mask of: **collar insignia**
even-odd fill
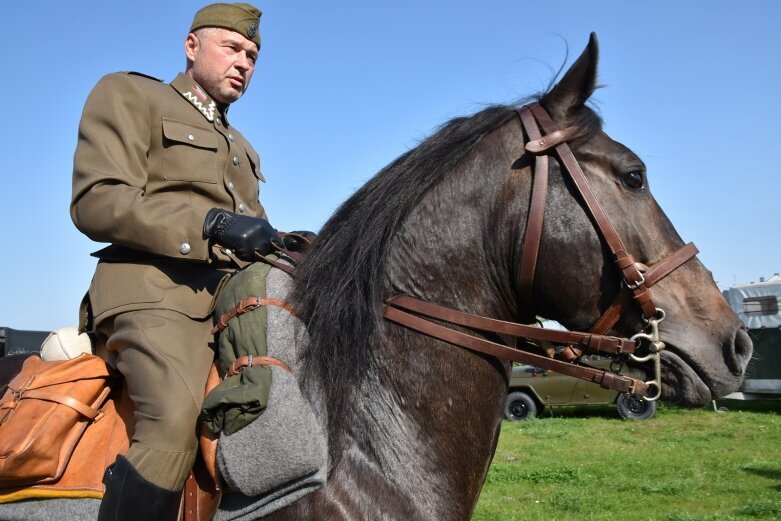
[[[209,100],[208,106],[204,106],[204,102],[201,101],[196,94],[188,91],[183,93],[183,96],[191,102],[204,116],[209,122],[214,122],[214,113],[216,108],[216,104],[213,100]],[[198,92],[198,89],[192,89],[197,92]]]
[[[214,122],[218,108],[216,103],[206,92],[203,88],[185,74],[181,73],[172,83],[172,86],[186,99],[210,122]]]
[[[204,102],[206,101],[208,97],[206,94],[199,85],[195,84],[197,85],[192,86],[195,93],[199,98],[200,100]]]

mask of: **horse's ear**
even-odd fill
[[[570,114],[580,108],[589,99],[596,87],[596,82],[598,55],[598,46],[596,34],[592,32],[587,46],[580,56],[548,94],[543,97],[542,102],[554,115],[554,119],[559,119],[555,116],[565,119]]]

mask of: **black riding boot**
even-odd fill
[[[117,460],[105,473],[103,481],[106,486],[106,492],[100,505],[98,521],[175,521],[178,515],[181,495],[181,491],[174,491],[162,488],[143,478],[124,456],[118,456]]]

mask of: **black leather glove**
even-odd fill
[[[281,234],[284,245],[288,251],[297,252],[303,252],[308,249],[313,240],[316,238],[316,233],[309,231],[293,231],[287,233]]]
[[[238,258],[247,261],[255,260],[255,252],[265,255],[274,251],[278,248],[283,247],[282,243],[275,229],[264,219],[240,215],[219,208],[212,208],[207,214],[204,222],[203,231],[204,237],[212,239],[220,245],[234,251]]]

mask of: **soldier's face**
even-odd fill
[[[190,63],[187,73],[208,92],[210,96],[218,102],[226,104],[234,102],[246,91],[253,73],[258,54],[257,46],[239,33],[221,28],[209,28],[188,35],[185,46],[186,55]]]

